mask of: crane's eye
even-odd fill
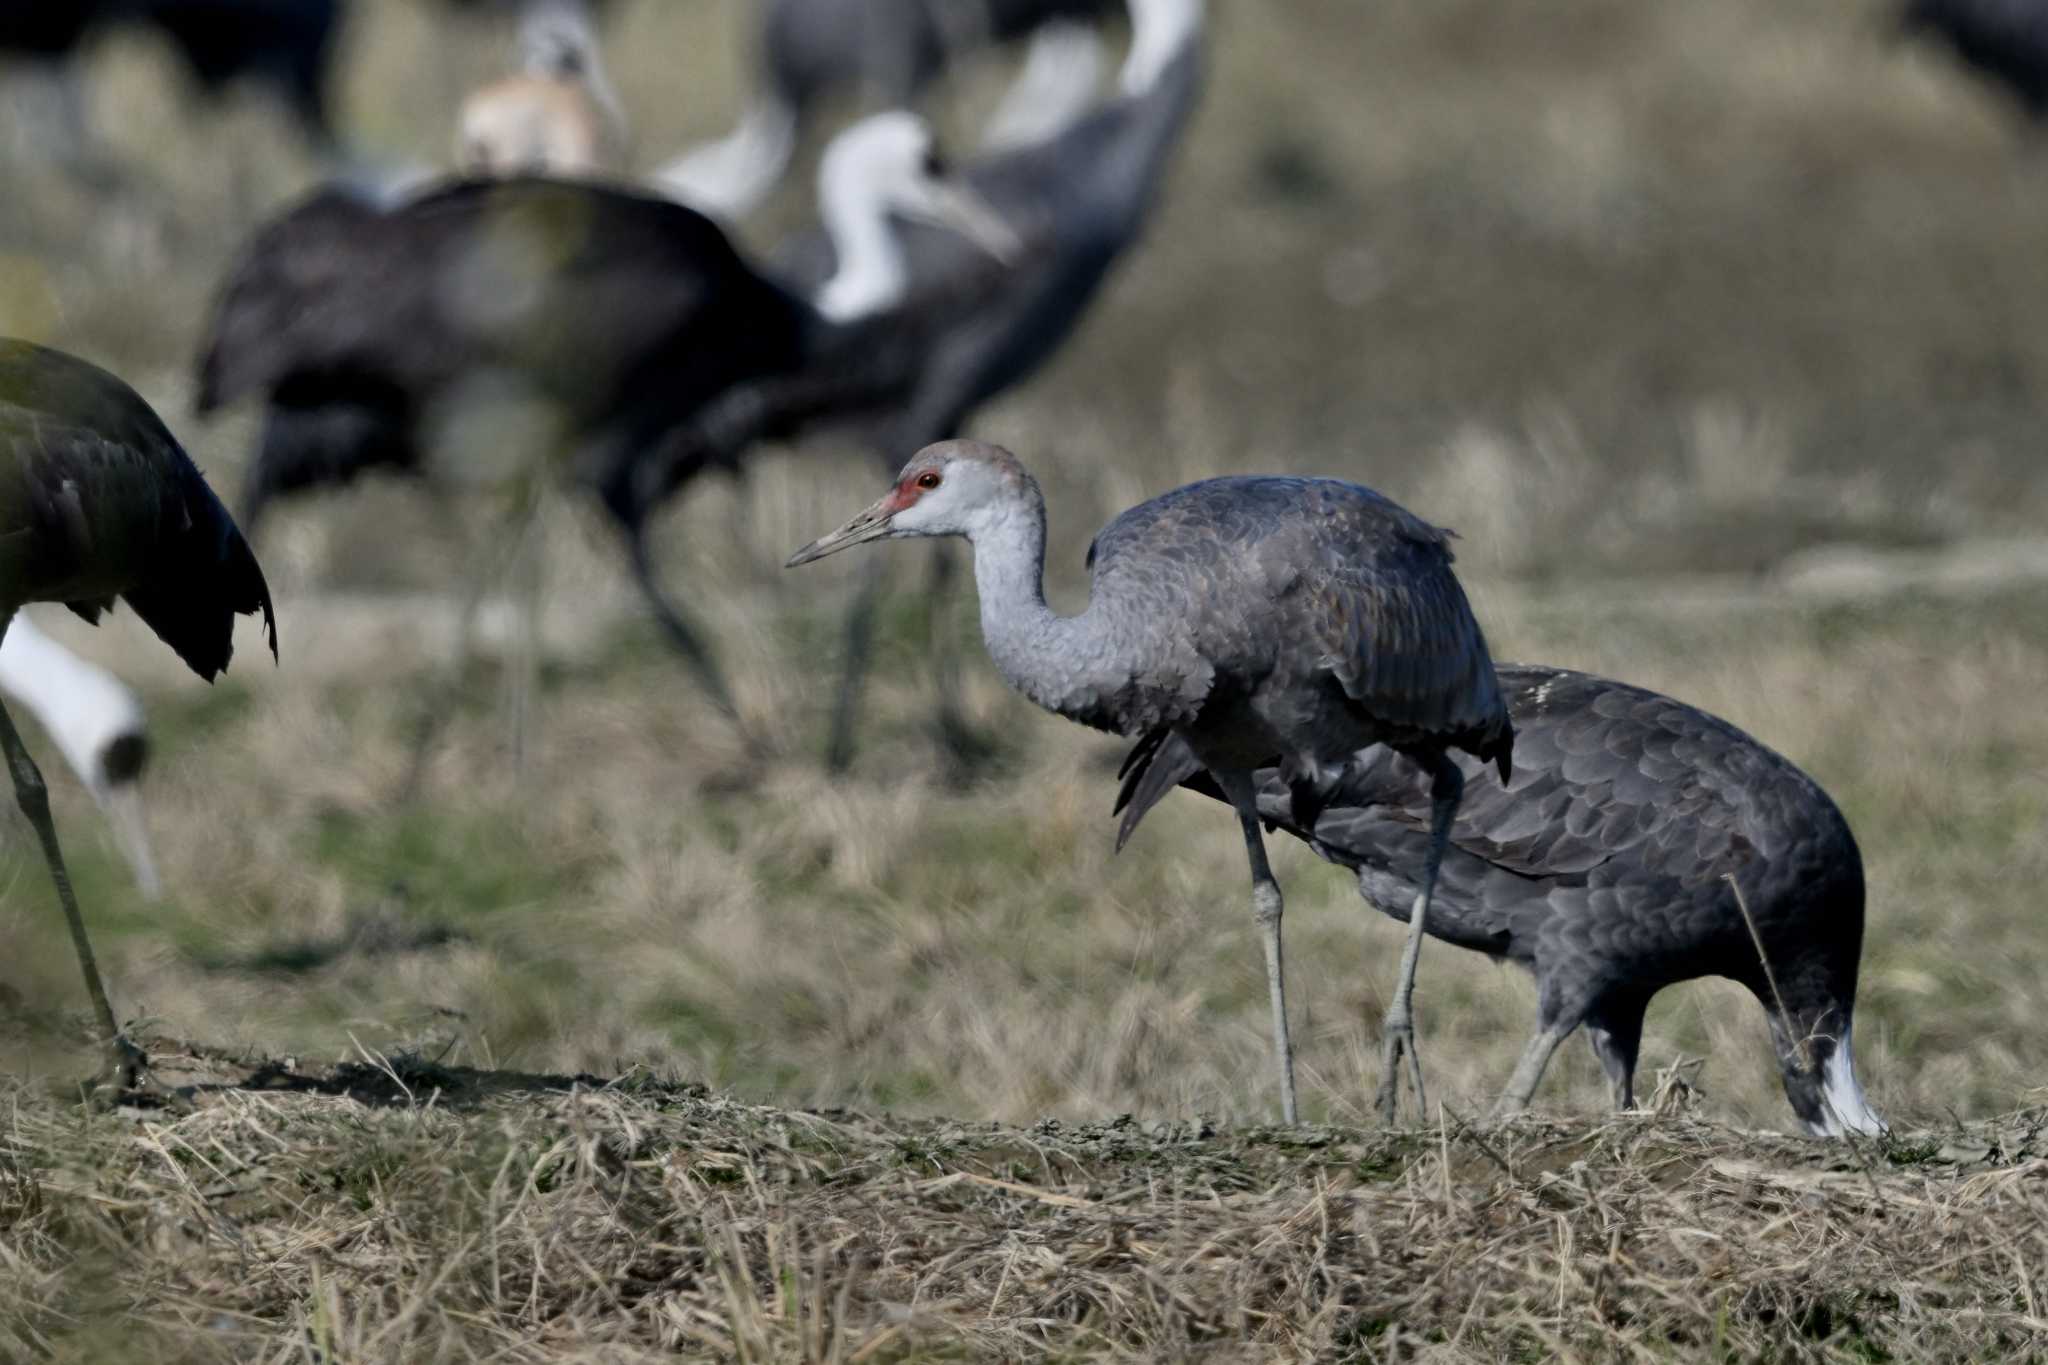
[[[942,482],[942,476],[937,471],[926,471],[918,476],[915,481],[916,486],[922,490],[929,490],[937,488]]]
[[[947,165],[945,157],[934,147],[926,152],[924,160],[924,174],[933,179],[941,179],[947,174]]]

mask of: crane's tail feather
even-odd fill
[[[1169,729],[1156,729],[1142,736],[1119,768],[1120,790],[1113,812],[1122,814],[1115,845],[1116,851],[1121,851],[1146,813],[1168,793],[1183,783],[1221,800],[1221,793],[1184,738]]]
[[[188,523],[165,549],[165,558],[147,585],[123,593],[123,598],[139,617],[201,677],[210,681],[227,666],[233,651],[233,617],[260,613],[273,659],[279,657],[275,619],[269,589],[251,548],[217,497],[194,469],[184,493]]]

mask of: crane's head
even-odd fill
[[[954,230],[1000,261],[1012,261],[1022,249],[1015,230],[941,157],[931,127],[922,117],[904,110],[888,110],[868,116],[847,128],[828,145],[819,167],[819,199],[827,219],[849,227],[853,221],[875,221],[892,212]]]
[[[971,539],[1012,516],[1042,507],[1035,483],[1014,455],[999,446],[967,440],[952,440],[925,447],[905,466],[888,493],[840,527],[792,554],[785,567],[795,567],[871,540],[912,537],[964,536]]]

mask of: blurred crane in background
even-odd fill
[[[1204,9],[1201,0],[1132,0],[1133,42],[1119,76],[1120,95],[1050,141],[974,160],[961,177],[1006,223],[1020,245],[1010,259],[994,257],[947,231],[905,222],[877,242],[874,261],[903,282],[904,302],[867,326],[860,346],[837,348],[804,373],[740,387],[697,432],[702,443],[673,442],[636,473],[635,499],[649,508],[703,467],[735,464],[747,442],[766,436],[786,438],[832,425],[851,425],[892,470],[903,452],[959,435],[980,405],[1027,379],[1069,339],[1116,262],[1140,236],[1201,88]],[[827,746],[828,764],[838,770],[851,762],[860,695],[885,576],[879,564],[865,574],[848,619],[844,665]],[[778,251],[780,274],[833,310],[832,292],[851,275],[829,204],[823,224]],[[938,719],[940,738],[956,760],[969,761],[984,747],[961,718],[950,648],[941,643]],[[943,550],[934,559],[935,583],[922,602],[928,613],[940,609],[951,574],[951,556]]]
[[[93,623],[120,598],[201,677],[210,681],[230,662],[234,616],[260,612],[274,658],[277,646],[271,600],[260,568],[234,523],[176,440],[146,403],[117,377],[75,357],[23,341],[0,340],[0,636],[25,604],[58,601]],[[37,832],[120,1085],[132,1083],[141,1056],[121,1034],[98,971],[52,823],[44,781],[4,708],[0,706],[0,737],[20,806]]]
[[[805,126],[827,99],[857,91],[881,107],[909,107],[946,65],[968,51],[1034,34],[1034,47],[1017,82],[990,123],[991,145],[1016,146],[1057,132],[1092,103],[1099,55],[1094,29],[1120,0],[768,0],[757,36],[762,87],[727,137],[688,152],[654,172],[650,181],[675,198],[728,221],[744,217],[773,189],[790,162]]]
[[[162,891],[141,805],[140,780],[149,757],[149,743],[140,699],[111,673],[75,655],[42,632],[27,615],[16,615],[0,638],[0,693],[28,708],[107,816],[144,897],[154,899]]]
[[[921,121],[901,113],[877,116],[843,133],[821,167],[821,193],[844,255],[819,311],[752,268],[710,220],[676,203],[594,185],[531,179],[459,183],[385,210],[342,191],[326,190],[262,228],[239,255],[222,289],[201,351],[197,404],[205,414],[252,393],[266,401],[264,432],[245,487],[244,522],[253,537],[269,499],[282,492],[344,483],[369,468],[418,472],[428,459],[465,478],[503,482],[541,478],[550,459],[601,497],[624,531],[635,571],[658,617],[716,704],[737,722],[738,710],[709,649],[660,588],[646,554],[636,472],[642,460],[707,402],[742,380],[798,370],[822,354],[840,354],[853,330],[900,300],[904,281],[887,267],[890,212],[939,218],[999,251],[1009,243],[995,217],[930,162],[931,135]]]
[[[1075,721],[1140,740],[1124,769],[1122,838],[1187,772],[1157,759],[1170,748],[1192,754],[1238,813],[1251,869],[1253,914],[1263,939],[1284,1118],[1298,1122],[1281,944],[1282,895],[1265,856],[1257,771],[1278,764],[1292,818],[1309,829],[1339,791],[1359,750],[1386,743],[1429,773],[1429,835],[1399,980],[1385,1021],[1386,1053],[1378,1107],[1392,1122],[1404,1052],[1422,1106],[1422,1075],[1413,1040],[1412,985],[1440,862],[1466,782],[1448,752],[1460,748],[1510,778],[1514,735],[1484,638],[1453,572],[1446,534],[1366,488],[1333,480],[1266,477],[1215,478],[1174,490],[1122,513],[1099,532],[1089,550],[1090,603],[1075,617],[1059,617],[1043,599],[1046,506],[1037,484],[1009,451],[975,442],[950,440],[919,452],[882,499],[790,558],[797,566],[870,540],[961,535],[972,543],[984,643],[1004,679],[1038,705]]]
[[[1846,821],[1824,791],[1793,764],[1727,722],[1655,692],[1569,670],[1507,663],[1496,671],[1514,730],[1513,776],[1505,785],[1480,784],[1456,812],[1425,929],[1441,940],[1522,964],[1538,986],[1538,1025],[1496,1107],[1497,1118],[1526,1107],[1555,1049],[1582,1023],[1610,1081],[1617,1109],[1635,1106],[1634,1077],[1645,1011],[1657,991],[1682,981],[1718,974],[1746,985],[1766,1010],[1787,1096],[1803,1126],[1817,1136],[1884,1131],[1857,1078],[1850,1044],[1866,896],[1860,854]],[[1355,757],[1313,819],[1297,809],[1283,768],[1267,767],[1256,778],[1260,819],[1306,842],[1324,859],[1354,870],[1366,902],[1398,920],[1424,885],[1431,858],[1432,782],[1426,766],[1388,746]],[[1183,739],[1172,737],[1151,756],[1149,792],[1175,781],[1223,801],[1230,799]],[[1480,774],[1479,762],[1457,759],[1467,780]],[[1128,807],[1120,843],[1143,810]]]
[[[1905,32],[1930,34],[1945,41],[1962,61],[2018,99],[2028,118],[2037,124],[2048,118],[2048,5],[2039,0],[1909,0],[1899,19]]]
[[[67,62],[104,29],[126,25],[158,33],[168,41],[207,96],[217,96],[245,80],[267,87],[277,96],[317,151],[332,156],[338,149],[329,103],[329,68],[344,14],[340,0],[47,0],[16,0],[0,6],[0,53],[13,53],[53,65]],[[70,73],[59,71],[60,136],[73,160],[82,158],[89,138],[81,95]]]
[[[519,19],[518,43],[520,70],[470,93],[459,109],[456,162],[467,173],[506,176],[518,174],[577,175],[617,168],[623,161],[629,123],[606,72],[591,15],[581,0],[528,0]]]

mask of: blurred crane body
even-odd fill
[[[1433,937],[1526,966],[1538,985],[1538,1026],[1496,1110],[1505,1114],[1526,1106],[1555,1048],[1582,1023],[1610,1080],[1617,1108],[1633,1108],[1635,1068],[1646,1006],[1664,986],[1715,974],[1747,986],[1767,1012],[1786,1093],[1801,1123],[1815,1136],[1883,1131],[1857,1080],[1850,1040],[1866,899],[1860,854],[1847,822],[1823,790],[1789,761],[1727,722],[1660,694],[1571,670],[1507,663],[1496,671],[1515,732],[1513,777],[1506,785],[1474,787],[1454,818],[1426,929]],[[1297,814],[1283,770],[1264,768],[1257,778],[1260,818],[1356,873],[1363,898],[1398,919],[1421,886],[1429,856],[1430,782],[1427,770],[1394,749],[1379,745],[1355,758],[1313,821]],[[1225,800],[1188,747],[1176,739],[1150,760],[1157,774]],[[1458,759],[1469,780],[1480,765]]]
[[[1042,585],[1046,522],[1043,495],[1015,457],[998,447],[956,439],[921,450],[877,503],[790,558],[795,566],[872,539],[961,535],[972,543],[983,635],[991,658],[1011,685],[1048,711],[1139,740],[1124,773],[1122,842],[1150,806],[1188,774],[1155,761],[1171,745],[1185,746],[1238,813],[1251,868],[1253,913],[1264,942],[1285,1120],[1297,1121],[1280,936],[1282,897],[1264,852],[1257,776],[1275,766],[1286,786],[1290,815],[1310,829],[1338,792],[1358,752],[1385,743],[1430,772],[1431,846],[1414,901],[1400,983],[1386,1021],[1387,1054],[1378,1104],[1391,1120],[1404,1052],[1421,1102],[1421,1074],[1413,1043],[1411,987],[1438,866],[1465,781],[1448,752],[1459,748],[1510,776],[1514,735],[1481,630],[1453,573],[1446,535],[1366,488],[1333,480],[1271,477],[1218,478],[1188,485],[1126,511],[1103,528],[1090,548],[1091,592],[1086,610],[1061,618],[1045,602]]]
[[[993,142],[1007,146],[1053,134],[1086,106],[1093,93],[1099,49],[1093,29],[1121,0],[769,0],[757,38],[763,84],[731,134],[682,155],[655,172],[650,179],[673,197],[727,221],[745,216],[773,189],[790,162],[806,125],[829,99],[854,91],[870,97],[878,107],[909,107],[944,67],[966,52],[1034,34],[1034,51],[991,125]]]
[[[928,169],[929,129],[906,114],[865,119],[837,140],[821,171],[821,191],[845,232],[839,311],[827,317],[749,265],[710,219],[670,201],[598,185],[531,178],[457,182],[386,209],[339,190],[326,190],[262,228],[242,251],[221,290],[200,359],[197,408],[204,414],[251,393],[266,401],[263,436],[245,488],[244,524],[253,537],[268,501],[280,492],[345,483],[368,468],[418,472],[433,452],[453,466],[487,466],[518,478],[551,459],[602,499],[625,535],[637,578],[663,625],[722,709],[738,714],[710,653],[658,585],[645,545],[644,463],[706,403],[744,379],[793,372],[900,297],[901,280],[879,263],[891,208],[934,215],[985,235],[994,222],[966,193]]]
[[[0,693],[28,708],[107,816],[144,896],[153,899],[160,893],[160,883],[142,812],[140,783],[150,750],[140,699],[113,674],[73,654],[42,632],[27,615],[17,615],[0,638]]]
[[[1907,32],[1928,32],[1946,41],[1959,59],[2018,99],[2029,119],[2038,124],[2048,119],[2048,4],[2038,0],[1908,0],[1899,22]]]
[[[121,599],[196,673],[210,681],[230,662],[234,616],[260,612],[274,658],[277,638],[269,594],[255,557],[199,471],[150,407],[118,377],[74,357],[24,341],[0,340],[0,635],[22,607],[33,602],[61,602],[90,623]],[[39,835],[103,1033],[128,1073],[133,1065],[99,976],[52,824],[43,780],[4,709],[0,707],[0,737],[20,805]]]

